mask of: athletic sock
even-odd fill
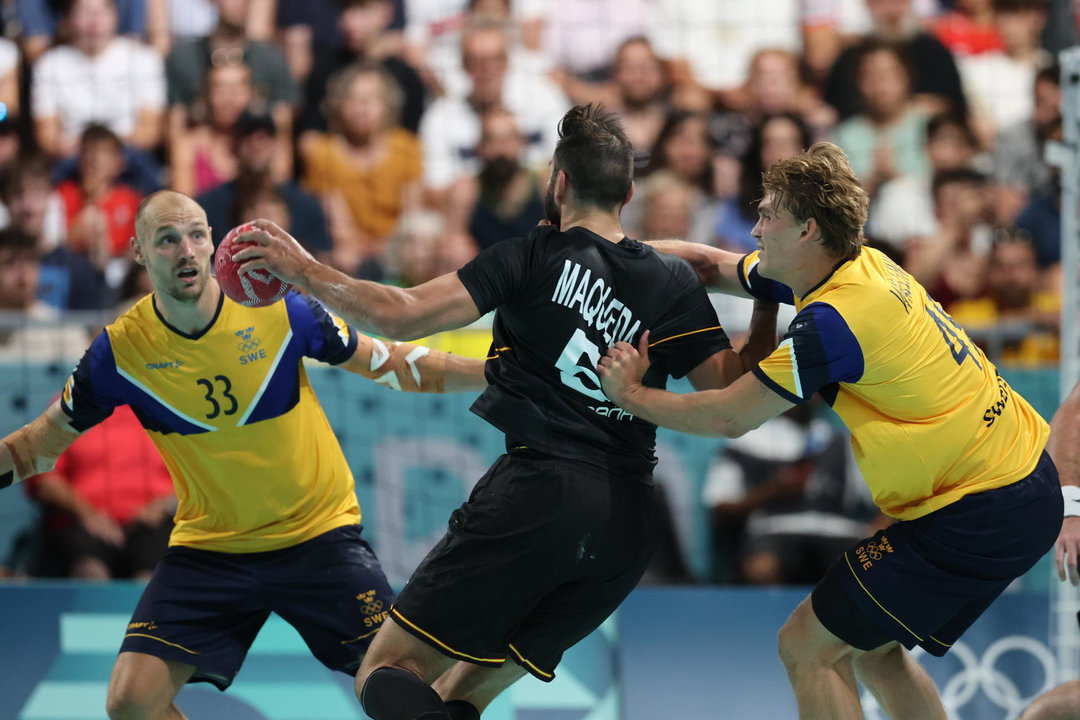
[[[480,713],[473,705],[466,701],[460,700],[452,700],[445,703],[449,716],[451,720],[480,720]]]
[[[361,705],[366,713],[375,720],[447,720],[451,717],[437,692],[430,686],[412,673],[399,668],[379,667],[369,675],[362,689],[360,696]]]

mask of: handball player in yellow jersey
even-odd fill
[[[301,358],[312,357],[402,390],[430,392],[484,389],[483,363],[360,335],[312,298],[294,292],[268,307],[247,308],[227,298],[211,274],[212,240],[204,209],[182,193],[163,191],[147,197],[137,209],[134,260],[147,269],[154,291],[101,332],[76,368],[59,399],[33,422],[6,437],[0,445],[0,487],[50,469],[57,458],[81,433],[110,415],[116,406],[129,404],[167,463],[179,501],[169,547],[138,603],[112,672],[107,701],[109,718],[159,720],[184,718],[173,699],[186,682],[206,681],[226,690],[238,670],[254,638],[272,611],[294,626],[319,660],[331,668],[353,675],[394,598],[376,557],[361,536],[360,513],[348,464],[308,381]]]
[[[647,341],[614,345],[598,368],[606,394],[626,411],[657,424],[693,434],[738,436],[820,392],[851,431],[854,454],[879,508],[899,521],[846,550],[780,631],[779,649],[795,693],[801,718],[862,718],[856,677],[871,690],[889,717],[945,720],[946,714],[927,673],[904,651],[917,645],[940,657],[1011,581],[1025,572],[1052,547],[1062,524],[1063,501],[1056,469],[1045,451],[1048,424],[1001,378],[982,352],[909,274],[878,251],[863,246],[868,199],[838,146],[820,142],[803,154],[775,164],[765,173],[758,221],[752,232],[760,250],[743,257],[712,248],[673,241],[655,244],[692,262],[707,286],[796,306],[797,314],[776,351],[726,389],[678,395],[639,383],[649,364]]]

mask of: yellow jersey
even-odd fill
[[[779,347],[752,372],[765,384],[790,402],[801,403],[819,391],[849,429],[855,457],[879,509],[891,516],[908,521],[946,506],[964,496],[1004,486],[1024,478],[1034,469],[1049,436],[1049,427],[1040,415],[999,376],[995,367],[912,276],[875,249],[864,248],[856,259],[840,263],[828,277],[800,298],[784,285],[758,275],[756,251],[739,262],[739,276],[746,290],[762,300],[793,303],[798,311]]]
[[[355,332],[314,299],[292,291],[283,301],[261,308],[247,308],[222,295],[216,315],[206,330],[192,337],[168,325],[148,295],[96,337],[66,384],[60,403],[76,429],[81,431],[108,417],[116,406],[129,404],[161,454],[174,480],[178,503],[170,544],[224,552],[258,552],[292,546],[338,527],[361,521],[352,474],[306,375],[302,360],[306,355],[335,365],[352,357],[358,342]]]

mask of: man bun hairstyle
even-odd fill
[[[820,229],[822,245],[832,258],[848,260],[858,256],[865,241],[863,230],[868,215],[869,197],[858,181],[843,150],[830,142],[818,142],[804,153],[778,162],[765,172],[763,178],[764,193],[773,193],[775,206],[786,208],[800,223],[814,217]]]
[[[569,185],[575,202],[607,211],[621,207],[629,195],[633,180],[633,148],[616,116],[598,105],[576,105],[563,116],[558,129],[559,138],[553,157],[553,172],[563,171],[569,180]]]

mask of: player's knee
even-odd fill
[[[106,701],[106,710],[109,720],[150,720],[148,713],[149,708],[147,703],[143,702],[132,692],[128,690],[115,690],[110,687]]]
[[[814,663],[818,653],[805,617],[806,607],[800,605],[784,624],[778,634],[778,654],[784,666],[790,673]]]

